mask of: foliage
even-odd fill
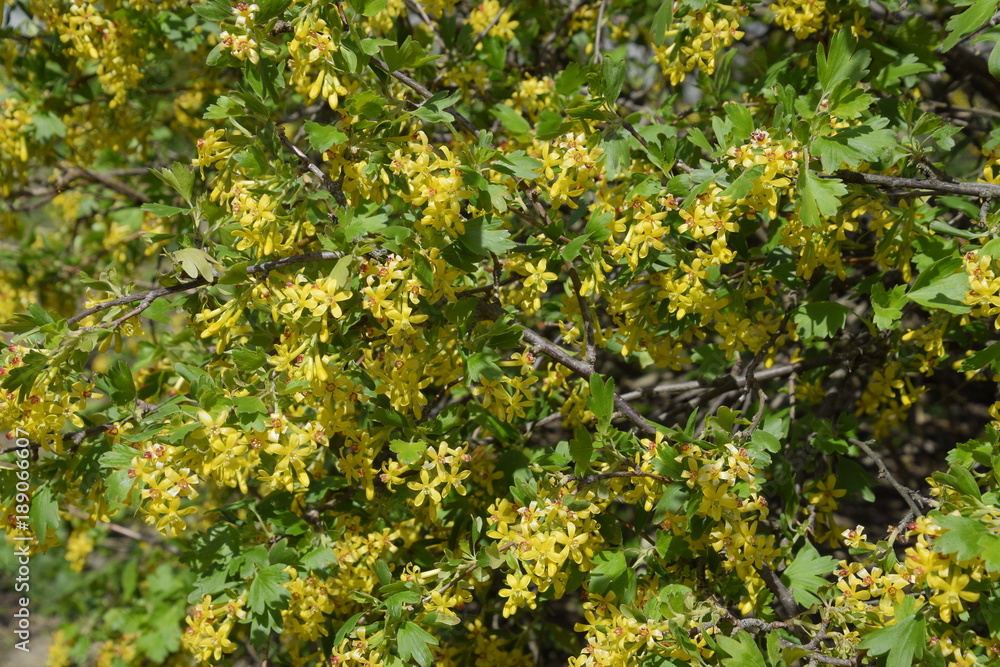
[[[1000,654],[999,453],[1000,211],[1000,45],[996,0],[867,3],[856,0],[513,2],[436,0],[293,1],[10,0],[2,25],[0,97],[0,313],[5,347],[0,357],[0,427],[9,434],[0,461],[9,566],[17,538],[32,538],[33,600],[63,617],[48,664],[517,665],[717,665],[994,664]],[[58,574],[50,558],[66,558],[74,575]]]

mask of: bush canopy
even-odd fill
[[[16,652],[50,643],[48,665],[584,666],[987,665],[1000,661],[1000,334],[1000,31],[997,0],[773,0],[761,3],[629,0],[260,0],[254,4],[224,0],[5,0],[0,46],[0,386],[0,490]]]

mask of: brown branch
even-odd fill
[[[433,95],[428,89],[404,73],[398,70],[390,70],[386,62],[377,57],[372,57],[369,62],[389,74],[422,96],[426,99],[430,99]],[[470,121],[452,106],[446,109],[464,128],[474,136],[478,136],[478,128]]]
[[[588,0],[579,0],[567,9],[567,10],[559,19],[541,46],[542,53],[547,52],[559,34],[569,22],[573,15],[581,8],[586,5]]]
[[[854,172],[847,170],[839,170],[831,174],[820,174],[820,178],[839,178],[845,183],[865,185],[871,185],[890,188],[915,189],[946,194],[955,194],[973,196],[985,199],[1000,198],[1000,185],[991,183],[954,182],[937,179],[918,179]]]
[[[631,400],[645,396],[675,394],[702,389],[707,390],[718,390],[723,393],[744,387],[748,381],[746,375],[735,377],[726,375],[709,382],[698,380],[662,384],[647,388],[631,391],[621,395],[627,400]],[[785,376],[805,370],[831,365],[839,362],[842,358],[835,356],[805,359],[794,364],[773,367],[754,374],[755,379],[759,381]]]
[[[588,485],[604,479],[615,478],[625,478],[643,477],[657,480],[666,484],[671,484],[674,480],[657,474],[634,470],[623,471],[604,473],[585,475],[573,475],[569,476],[569,480],[576,481],[582,485]]]
[[[883,460],[874,451],[870,445],[875,444],[874,440],[865,442],[852,438],[848,438],[849,443],[858,447],[874,461],[879,470],[879,477],[884,479],[899,493],[915,516],[921,516],[923,513],[919,508],[915,500],[916,494],[911,490],[899,483],[888,469]]]
[[[531,328],[522,325],[523,336],[537,350],[541,351],[551,358],[569,369],[582,378],[587,379],[595,372],[593,366],[572,356],[565,350],[542,336]],[[645,435],[653,437],[658,431],[640,415],[616,390],[614,396],[614,403],[616,410],[636,428]],[[498,320],[506,313],[498,303],[480,300],[479,305],[480,311],[486,318]]]
[[[778,616],[784,620],[788,620],[793,618],[799,614],[799,607],[795,600],[791,589],[784,585],[777,574],[766,565],[763,565],[760,570],[761,576],[770,592],[774,595],[775,599],[779,604],[775,609]]]
[[[323,185],[324,189],[330,192],[341,207],[347,207],[347,201],[340,183],[334,181],[299,148],[288,139],[283,130],[279,130],[277,134],[283,145],[296,155],[309,171],[317,177]]]
[[[148,536],[129,528],[114,523],[98,521],[98,524],[107,527],[110,531],[141,543],[149,544],[161,547],[171,553],[177,555],[181,554],[181,550],[174,545],[163,542],[157,538]],[[80,509],[71,505],[68,509],[69,513],[78,518],[90,520],[90,516]]]
[[[64,178],[67,185],[78,179],[83,178],[95,183],[99,184],[124,196],[130,200],[138,204],[150,203],[152,201],[147,195],[116,179],[108,173],[91,171],[78,167],[70,167],[65,172]]]

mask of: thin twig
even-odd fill
[[[572,356],[565,350],[542,336],[532,329],[522,325],[522,332],[525,339],[535,348],[569,369],[582,378],[587,379],[595,372],[592,366]],[[614,396],[614,404],[617,411],[645,435],[653,437],[658,431],[640,415],[616,390]],[[486,318],[497,320],[507,314],[498,303],[480,300],[479,305],[480,311]]]
[[[391,70],[384,61],[376,57],[372,57],[370,63],[386,72],[422,96],[426,99],[430,99],[433,95],[428,89],[404,73],[398,70]],[[453,107],[453,106],[446,109],[464,128],[474,136],[478,136],[478,130],[475,125]]]
[[[582,282],[576,269],[570,262],[564,261],[564,267],[567,271],[573,284],[574,291],[580,308],[584,324],[584,329],[586,345],[584,357],[584,362],[592,366],[596,360],[596,349],[594,325],[588,302],[587,302],[582,293]]]
[[[598,11],[593,48],[592,62],[598,64],[602,62],[603,58],[601,51],[601,36],[603,28],[604,14],[607,0],[601,0]]]
[[[291,142],[285,135],[283,130],[279,130],[277,133],[283,145],[294,153],[303,163],[312,174],[319,178],[324,188],[330,192],[341,207],[347,207],[347,201],[340,183],[334,181],[300,149]]]
[[[914,498],[915,493],[898,482],[886,466],[884,462],[874,451],[870,445],[875,444],[874,440],[865,442],[852,438],[848,438],[849,443],[858,447],[874,461],[880,472],[879,477],[884,478],[900,495],[904,500],[912,512],[917,516],[921,516],[923,513],[918,506]]]
[[[469,47],[464,50],[466,54],[472,53],[489,32],[499,21],[510,6],[510,2],[508,2],[500,9],[487,26],[474,37]]]

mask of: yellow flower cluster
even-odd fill
[[[169,537],[175,536],[186,528],[184,517],[197,511],[195,506],[180,507],[183,499],[194,499],[199,495],[195,487],[199,482],[198,476],[185,467],[176,467],[183,453],[173,446],[160,444],[151,444],[133,458],[127,474],[130,479],[142,481],[143,487],[141,492],[143,520],[163,534]]]
[[[509,105],[527,118],[534,120],[538,118],[541,110],[549,107],[551,94],[555,91],[555,81],[549,76],[539,78],[526,74],[517,81],[516,87],[509,101]]]
[[[340,98],[349,92],[336,71],[330,55],[340,49],[340,28],[336,25],[331,26],[313,13],[305,12],[295,21],[295,36],[288,44],[292,85],[311,102],[318,98],[325,99],[332,110],[338,107]]]
[[[236,623],[245,618],[247,612],[243,609],[245,602],[243,598],[222,602],[213,605],[211,596],[205,595],[199,604],[190,609],[185,619],[187,628],[182,638],[182,644],[186,650],[203,663],[220,661],[223,655],[234,652],[238,645],[229,639]]]
[[[750,141],[740,146],[731,147],[727,152],[729,169],[750,169],[757,166],[763,166],[763,173],[753,180],[753,186],[750,192],[736,203],[745,208],[747,216],[751,218],[761,213],[766,213],[768,218],[773,220],[777,217],[779,194],[790,191],[799,168],[799,142],[789,137],[780,141],[771,137],[768,131],[759,128],[750,132]]]
[[[822,29],[826,18],[826,0],[777,0],[769,8],[775,13],[774,21],[783,28],[794,33],[797,39],[805,39],[814,33]]]
[[[601,511],[592,492],[578,492],[574,495],[564,486],[557,491],[540,489],[538,498],[529,502],[527,506],[517,506],[504,498],[490,506],[488,536],[496,540],[501,548],[512,554],[519,571],[508,575],[507,584],[500,594],[507,599],[503,612],[505,617],[513,614],[517,608],[525,606],[534,607],[536,593],[529,589],[529,585],[543,593],[552,588],[557,598],[564,594],[569,578],[568,566],[572,563],[583,573],[595,567],[591,557],[603,541],[595,515]]]
[[[32,121],[32,116],[24,103],[14,97],[9,97],[0,101],[0,154],[3,158],[2,162],[9,165],[9,169],[14,169],[14,162],[27,162],[29,156],[28,147],[27,132]],[[2,186],[4,196],[9,195],[10,183],[4,182]],[[3,171],[7,175],[7,166]]]
[[[519,26],[519,21],[511,21],[511,12],[505,7],[501,11],[501,3],[497,0],[483,0],[479,5],[475,7],[469,15],[468,23],[476,34],[488,29],[487,35],[506,41],[512,40],[514,36],[514,29]],[[480,41],[476,46],[477,51],[483,47]]]
[[[603,171],[603,166],[598,162],[604,151],[598,145],[588,149],[586,136],[582,133],[566,135],[550,142],[542,142],[536,157],[542,161],[544,178],[548,181],[547,190],[552,206],[557,207],[565,204],[571,208],[578,208],[572,198],[577,197],[599,180]]]
[[[469,192],[464,186],[458,158],[446,145],[439,148],[440,155],[428,141],[426,134],[421,130],[412,135],[406,149],[396,149],[391,162],[391,169],[394,174],[405,177],[409,189],[397,193],[407,204],[421,210],[422,216],[416,223],[418,232],[428,229],[453,237],[463,234],[465,230],[461,212],[461,200],[468,198]]]
[[[927,601],[934,607],[941,622],[949,624],[971,604],[980,601],[980,582],[994,582],[1000,577],[1000,573],[986,571],[983,561],[978,555],[964,562],[934,549],[934,540],[942,535],[943,529],[927,516],[922,516],[910,523],[907,535],[914,543],[905,549],[905,558],[893,564],[890,572],[858,562],[841,561],[835,572],[839,593],[834,603],[867,619],[874,610],[887,625],[895,614],[895,607],[908,595],[919,605]],[[995,639],[980,636],[967,628],[960,639],[951,629],[931,639],[931,645],[939,648],[951,667],[969,667],[978,663],[969,646],[983,646],[991,656],[1000,655],[1000,648]],[[848,542],[852,547],[873,553],[878,547],[866,541],[860,527],[844,534],[855,533]]]
[[[43,450],[61,454],[64,450],[62,431],[69,424],[83,429],[84,423],[77,413],[85,408],[89,398],[100,398],[100,394],[95,393],[92,386],[77,383],[68,391],[58,392],[50,390],[30,395],[22,401],[16,392],[0,392],[0,427],[10,429],[16,427],[26,432],[29,439],[40,444]],[[7,348],[0,369],[0,380],[13,369],[23,365],[24,356],[30,352],[26,347],[12,345]],[[46,386],[42,382],[37,386]]]
[[[963,265],[968,276],[970,288],[964,299],[965,304],[972,307],[971,317],[990,317],[1000,314],[1000,277],[997,276],[994,258],[981,252],[967,252],[963,258]],[[994,327],[1000,329],[1000,318],[995,318]]]
[[[894,426],[904,422],[909,411],[925,389],[916,387],[903,368],[901,362],[893,360],[887,363],[884,368],[873,372],[863,393],[857,404],[858,415],[877,415],[872,427],[876,439],[887,438]]]
[[[669,43],[654,49],[654,59],[674,87],[683,82],[687,75],[698,67],[706,75],[713,75],[716,65],[716,57],[719,51],[730,46],[745,35],[740,29],[740,19],[748,14],[749,10],[745,3],[707,3],[704,8],[691,11],[674,19],[674,23],[664,32]]]
[[[94,548],[95,544],[95,540],[90,534],[89,527],[75,529],[70,535],[66,543],[66,559],[70,564],[70,569],[78,573],[83,571],[87,563],[87,558]]]
[[[302,578],[294,567],[285,567],[285,572],[289,574],[290,580],[281,584],[289,593],[291,598],[287,607],[281,612],[283,625],[283,638],[291,645],[313,641],[328,634],[326,615],[331,614],[337,606],[335,600],[330,597],[330,590],[336,584],[332,579],[322,580],[310,572],[308,577]]]
[[[465,465],[471,458],[468,453],[468,444],[455,448],[450,447],[447,442],[442,442],[436,450],[432,447],[428,447],[425,453],[424,460],[420,466],[418,480],[407,483],[407,487],[417,492],[412,504],[416,508],[427,505],[426,510],[435,517],[439,502],[453,490],[459,495],[468,495],[463,481],[473,473]]]
[[[131,22],[117,18],[113,19],[103,16],[93,4],[79,0],[72,0],[68,13],[54,12],[47,15],[52,28],[63,43],[69,43],[69,54],[80,61],[78,67],[83,71],[90,62],[97,62],[97,77],[104,91],[111,96],[108,106],[114,109],[124,104],[130,92],[140,84],[143,78],[141,67],[145,58],[146,50]]]
[[[701,498],[696,514],[712,519],[716,524],[712,531],[698,540],[688,540],[695,553],[707,545],[724,557],[723,566],[725,570],[733,570],[744,583],[748,592],[740,604],[742,612],[749,613],[754,607],[758,593],[765,590],[759,570],[780,555],[780,550],[776,547],[773,535],[757,536],[758,522],[767,518],[769,511],[766,501],[757,491],[759,469],[754,466],[752,458],[746,449],[727,442],[720,450],[709,451],[696,444],[681,442],[676,460],[685,464],[688,468],[682,474],[688,487],[698,491]],[[669,528],[676,533],[683,527],[674,520]]]

